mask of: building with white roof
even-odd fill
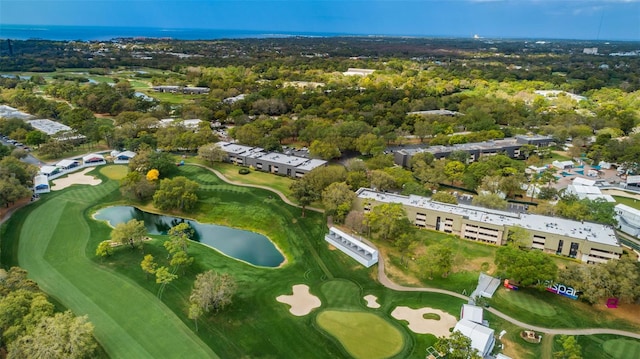
[[[5,105],[0,105],[0,118],[15,118],[25,120],[32,118],[33,116],[27,113],[21,111],[15,108]]]
[[[80,162],[76,160],[66,159],[60,161],[54,165],[62,170],[69,170],[76,167],[80,166]]]
[[[61,169],[55,166],[54,166],[45,165],[40,168],[39,173],[48,177],[51,176],[55,175],[61,172]]]
[[[604,200],[613,203],[617,201],[610,195],[606,195],[601,192],[600,188],[593,186],[582,185],[573,183],[575,184],[569,184],[565,190],[565,194],[571,194],[576,196],[580,199],[599,200]]]
[[[461,312],[460,317],[462,319],[468,320],[475,323],[484,325],[483,310],[482,308],[474,305],[467,304],[463,304],[461,308]]]
[[[84,166],[96,166],[106,164],[106,163],[105,159],[103,155],[99,154],[92,153],[87,155],[82,158]]]
[[[131,159],[136,156],[136,152],[130,151],[125,151],[121,152],[112,154],[112,155],[114,159],[114,163],[119,164],[128,164]]]
[[[437,145],[425,147],[411,148],[404,148],[394,152],[394,162],[398,165],[405,167],[409,167],[412,156],[419,153],[426,152],[433,154],[436,159],[446,158],[452,153],[458,151],[463,151],[468,153],[470,162],[476,161],[485,156],[490,156],[498,154],[503,154],[511,158],[519,158],[521,155],[520,148],[525,145],[532,145],[538,147],[548,146],[553,141],[552,137],[532,135],[530,136],[519,136],[482,142],[458,144],[449,146]]]
[[[357,192],[355,206],[365,212],[382,203],[398,203],[403,205],[411,222],[416,226],[454,234],[466,239],[498,245],[506,244],[509,229],[513,227],[522,227],[531,235],[528,244],[531,248],[579,259],[585,262],[605,262],[611,259],[619,259],[622,253],[622,248],[619,243],[613,228],[605,225],[534,214],[514,213],[467,205],[455,205],[432,201],[430,198],[412,195],[406,196],[389,193],[382,193],[361,187]]]
[[[37,119],[33,120],[27,121],[31,126],[37,130],[42,132],[50,136],[60,132],[72,131],[72,128],[66,125],[47,119]]]
[[[373,74],[376,71],[373,69],[351,68],[348,68],[347,72],[343,72],[343,75],[348,76],[365,76]]]
[[[461,319],[455,326],[453,330],[459,332],[470,339],[471,339],[471,347],[477,350],[482,357],[487,357],[493,349],[495,344],[494,330],[477,323],[475,323],[466,319]]]
[[[283,154],[278,152],[267,152],[263,149],[258,147],[253,147],[227,142],[218,142],[217,145],[227,153],[227,161],[244,166],[250,166],[258,170],[271,173],[285,175],[289,177],[300,178],[312,170],[318,167],[325,166],[327,161],[316,159],[311,159],[303,157]]]
[[[325,235],[325,240],[341,251],[357,261],[361,264],[368,268],[378,262],[378,251],[340,230],[334,227],[331,227],[328,234]]]
[[[552,162],[552,166],[558,169],[564,170],[566,169],[570,169],[574,167],[574,162],[570,160],[562,161],[555,160]]]
[[[618,228],[622,231],[628,234],[636,237],[640,237],[640,210],[634,208],[623,204],[617,204],[615,207],[616,217],[618,224]]]
[[[50,188],[48,179],[47,175],[43,174],[39,174],[34,177],[34,193],[38,194],[43,193],[48,193],[50,192]]]

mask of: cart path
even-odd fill
[[[270,191],[276,194],[286,203],[290,205],[298,208],[302,208],[301,206],[293,202],[289,199],[281,192],[273,188],[267,186],[259,185],[244,183],[233,181],[229,179],[223,174],[217,170],[207,166],[199,164],[193,163],[185,163],[185,165],[197,166],[208,170],[212,172],[217,176],[223,181],[229,184],[244,187],[249,187],[262,189]],[[323,209],[316,208],[314,207],[306,206],[304,210],[309,210],[314,211],[320,213],[324,213]]]
[[[640,333],[628,331],[606,328],[586,328],[580,329],[558,328],[548,328],[532,325],[518,320],[491,307],[486,308],[486,310],[502,319],[525,329],[556,335],[583,335],[606,334],[610,334],[634,338],[640,340]],[[378,252],[380,257],[378,263],[378,279],[382,285],[390,289],[398,291],[415,292],[428,292],[444,294],[468,301],[470,297],[459,293],[443,289],[424,287],[409,287],[400,285],[389,279],[384,269],[384,258],[380,256],[380,252]],[[377,249],[375,245],[366,239],[361,239],[367,244]]]

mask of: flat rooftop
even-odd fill
[[[406,196],[388,193],[381,193],[365,188],[361,188],[356,192],[359,198],[375,200],[379,202],[392,203],[400,203],[404,205],[459,215],[478,222],[507,226],[518,226],[528,229],[565,236],[578,239],[582,239],[597,243],[619,246],[614,229],[606,225],[572,220],[556,217],[551,217],[534,214],[520,214],[467,205],[454,205],[431,201],[430,198],[413,195]]]
[[[67,131],[71,131],[72,128],[64,124],[47,119],[38,119],[34,120],[26,121],[37,130],[38,130],[47,134],[47,135],[51,135],[55,134],[59,132]]]
[[[259,159],[269,161],[275,163],[281,164],[285,164],[296,167],[309,160],[305,158],[297,157],[275,152],[271,152],[263,155],[259,157]]]

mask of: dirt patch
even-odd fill
[[[450,333],[450,329],[454,327],[457,322],[456,318],[450,314],[440,310],[428,307],[424,307],[419,309],[414,309],[404,306],[400,306],[395,308],[391,314],[396,319],[401,320],[405,320],[408,322],[408,326],[414,333],[423,334],[432,334],[438,337],[449,337]],[[425,319],[425,314],[434,314],[439,316],[440,320],[430,319]]]
[[[334,246],[330,244],[329,243],[328,249],[331,251],[335,251],[337,248]]]
[[[613,309],[609,309],[604,305],[598,305],[598,310],[602,311],[614,317],[621,319],[626,320],[640,326],[640,315],[637,314],[640,313],[640,305],[632,304],[619,304],[617,308]]]
[[[74,173],[62,178],[56,179],[52,181],[53,185],[51,186],[51,190],[60,190],[68,187],[75,184],[85,184],[95,186],[101,183],[101,180],[92,176],[86,175],[86,173],[94,169],[93,167],[89,167],[79,172]]]
[[[640,199],[640,195],[620,190],[606,189],[605,189],[601,191],[603,192],[601,193],[610,195],[614,196],[617,196],[635,199],[638,200]]]
[[[367,307],[377,309],[378,307],[379,309],[381,305],[377,302],[377,297],[373,295],[366,295],[364,298],[367,303]]]
[[[275,298],[279,302],[287,304],[291,306],[289,310],[292,315],[299,316],[303,316],[309,314],[314,309],[320,307],[321,303],[320,299],[309,292],[309,286],[302,284],[292,286],[293,295],[282,295]]]

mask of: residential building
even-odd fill
[[[326,166],[327,161],[322,160],[283,154],[278,152],[268,152],[261,148],[246,146],[228,142],[218,142],[217,145],[227,153],[227,161],[242,166],[252,167],[260,171],[283,175],[295,178],[300,178],[317,167]]]
[[[412,195],[408,196],[377,192],[370,189],[362,188],[356,192],[355,208],[366,212],[383,203],[397,203],[402,204],[411,222],[416,226],[453,234],[465,239],[498,245],[506,244],[509,229],[517,226],[526,229],[531,236],[526,243],[529,247],[547,252],[579,259],[584,262],[599,263],[621,258],[622,250],[613,228],[600,224],[532,214],[514,213],[467,205],[454,205],[432,201],[430,198]]]
[[[550,136],[516,136],[518,137],[481,142],[460,144],[449,146],[438,145],[434,146],[402,149],[394,152],[394,162],[398,165],[405,167],[409,167],[411,158],[414,154],[425,152],[432,153],[436,159],[446,158],[452,153],[456,151],[462,151],[466,152],[470,155],[469,162],[478,161],[482,156],[490,156],[498,154],[504,154],[511,158],[521,158],[520,148],[525,145],[532,145],[538,147],[545,147],[554,141]]]

